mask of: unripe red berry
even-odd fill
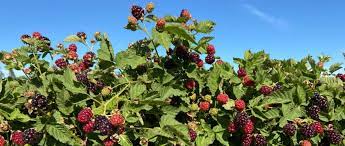
[[[92,110],[89,108],[85,108],[83,109],[78,113],[77,118],[78,122],[82,123],[86,123],[90,121],[93,116]]]
[[[70,64],[68,67],[75,73],[80,73],[81,71],[80,66],[79,68],[79,64],[75,63],[74,64]]]
[[[210,107],[210,102],[207,101],[203,101],[199,103],[199,107],[201,111],[208,111]]]
[[[71,52],[72,51],[73,52],[77,52],[77,46],[74,44],[70,44],[68,48],[68,51]]]
[[[222,104],[226,104],[229,98],[229,96],[225,93],[222,93],[218,94],[218,96],[216,98],[218,102],[218,103]]]
[[[21,131],[16,131],[12,133],[10,138],[12,142],[13,143],[17,145],[22,146],[25,144],[23,136],[23,132]]]
[[[235,106],[236,110],[241,111],[243,111],[245,109],[246,105],[245,101],[241,99],[239,99],[235,101]]]
[[[89,121],[88,123],[83,126],[83,131],[86,133],[90,133],[94,131],[94,121]]]
[[[187,20],[191,19],[192,17],[192,16],[188,10],[187,9],[183,9],[181,12],[180,17],[185,18]]]
[[[5,138],[1,135],[0,136],[0,146],[5,146],[6,142]]]
[[[265,85],[260,88],[260,93],[264,95],[268,95],[272,92],[272,88],[269,86]]]
[[[319,122],[315,122],[310,125],[315,129],[315,131],[319,134],[323,134],[324,130],[322,124]]]
[[[40,33],[38,32],[33,32],[32,36],[33,38],[40,39],[42,37]]]
[[[215,47],[212,45],[210,44],[208,45],[206,51],[207,49],[207,54],[215,54]]]
[[[69,51],[68,54],[68,59],[75,60],[78,58],[78,54],[77,53],[73,51]]]
[[[242,128],[244,134],[251,134],[254,130],[254,123],[250,120],[248,120]]]
[[[162,19],[158,19],[156,23],[156,30],[158,31],[162,31],[160,30],[164,29],[166,22],[164,18],[160,18]]]
[[[113,114],[109,120],[112,125],[115,126],[120,126],[124,124],[125,123],[125,119],[124,118],[121,114],[117,113]]]
[[[199,59],[196,61],[196,65],[200,68],[203,67],[203,63],[204,65],[203,60]]]
[[[300,146],[312,146],[311,142],[308,140],[304,140],[300,142]]]

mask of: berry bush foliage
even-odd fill
[[[130,31],[142,31],[147,37],[130,44],[128,48],[115,54],[107,34],[96,32],[92,37],[82,32],[66,37],[64,43],[53,47],[49,39],[38,32],[28,35],[24,35],[20,38],[24,45],[15,49],[11,52],[1,52],[0,56],[7,69],[22,71],[24,75],[17,77],[7,77],[0,81],[0,146],[9,145],[42,145],[52,146],[71,145],[75,146],[90,145],[121,146],[142,145],[188,145],[205,146],[209,145],[262,146],[300,145],[304,146],[317,145],[321,146],[336,145],[344,145],[345,123],[345,75],[334,73],[341,69],[341,64],[337,63],[326,68],[322,65],[331,59],[326,56],[320,56],[318,60],[309,56],[297,61],[293,59],[282,60],[272,59],[264,51],[256,52],[246,51],[243,58],[234,58],[233,64],[222,61],[217,55],[217,49],[211,42],[214,38],[210,35],[216,23],[210,21],[196,21],[187,9],[182,10],[179,16],[169,16],[159,17],[153,14],[154,4],[150,3],[144,8],[137,6],[131,7],[126,28]],[[82,57],[78,50],[85,52]]]

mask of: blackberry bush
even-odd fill
[[[59,146],[70,145],[74,146],[103,145],[109,146],[122,145],[128,146],[137,145],[241,145],[245,146],[276,145],[344,145],[345,114],[344,98],[345,76],[340,63],[324,65],[330,61],[330,56],[308,56],[299,60],[293,59],[273,59],[264,51],[253,52],[249,50],[244,52],[244,57],[230,59],[220,57],[230,54],[219,54],[220,50],[215,48],[212,31],[217,28],[214,21],[195,19],[188,9],[170,13],[178,15],[158,16],[154,13],[155,5],[149,2],[143,9],[144,4],[133,5],[126,16],[122,16],[125,29],[146,35],[131,43],[127,47],[116,52],[107,34],[102,32],[96,32],[92,35],[82,32],[72,33],[63,40],[50,40],[44,33],[36,32],[18,37],[23,43],[11,51],[0,50],[0,58],[3,68],[11,70],[11,75],[0,79],[0,134],[0,145],[26,145]],[[234,60],[230,63],[224,60]],[[53,42],[64,42],[59,44]]]

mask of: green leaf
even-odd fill
[[[146,58],[142,56],[138,56],[134,50],[125,50],[127,51],[122,51],[117,54],[115,59],[116,65],[117,67],[122,68],[127,67],[125,66],[130,66],[132,68],[136,68],[138,65],[146,63]]]
[[[187,32],[181,25],[182,24],[170,23],[168,24],[166,24],[165,29],[167,31],[170,33],[177,35],[180,37],[181,37],[195,44],[196,44],[196,42],[194,38],[193,39],[192,35]]]
[[[155,30],[157,29],[153,29],[152,31],[152,35],[154,42],[159,44],[162,45],[167,51],[170,47],[170,44],[172,39],[171,39],[170,35],[166,32],[165,31],[163,32],[159,32]]]
[[[73,43],[80,42],[83,40],[76,35],[71,35],[67,37],[64,39],[64,42]]]
[[[86,92],[85,88],[80,87],[76,87],[74,83],[74,80],[76,80],[75,74],[72,70],[68,68],[69,69],[66,69],[64,73],[62,79],[60,76],[56,76],[57,79],[61,81],[62,81],[63,85],[65,86],[67,90],[73,93],[79,93],[86,94]]]
[[[160,99],[165,100],[167,98],[174,96],[183,96],[187,94],[185,91],[177,89],[172,88],[174,87],[168,86],[165,86],[161,87],[161,88],[159,92],[160,96]]]
[[[136,98],[141,95],[146,91],[146,87],[145,85],[140,83],[136,83],[131,89],[130,87],[129,94],[131,98]]]
[[[46,128],[47,133],[53,137],[57,140],[63,143],[65,143],[71,145],[80,144],[81,146],[82,140],[76,136],[74,136],[72,132],[63,125],[57,124],[53,124],[55,125],[47,125]]]
[[[58,93],[58,98],[56,98],[56,103],[58,106],[59,111],[66,115],[68,115],[73,112],[73,104],[69,101],[70,97],[70,95],[67,90],[62,90],[62,92]]]
[[[297,91],[298,99],[299,103],[303,105],[306,104],[306,93],[304,89],[300,86],[297,86]]]
[[[31,119],[28,115],[21,113],[19,109],[16,108],[10,115],[10,116],[8,120],[15,120],[26,123],[27,122],[31,120]]]
[[[119,135],[119,144],[122,146],[132,146],[133,145],[131,141],[130,140],[127,135],[123,134]]]
[[[329,69],[329,72],[332,73],[333,73],[342,68],[342,66],[341,68],[342,63],[334,63],[336,64],[332,64]]]
[[[195,24],[195,29],[197,32],[204,33],[211,33],[213,30],[215,23],[211,21],[207,20],[208,21],[204,21],[196,23]]]
[[[195,48],[194,50],[200,53],[206,54],[207,53],[206,49],[207,45],[210,41],[214,39],[214,37],[205,36],[207,37],[202,37],[198,42],[198,44]]]
[[[115,57],[114,53],[114,49],[113,49],[111,44],[108,38],[107,34],[103,34],[103,36],[101,40],[100,47],[101,48],[97,51],[98,55],[97,55],[99,59],[107,61],[112,62],[116,59],[113,58]]]

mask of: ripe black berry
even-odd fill
[[[319,115],[320,109],[318,106],[314,105],[309,105],[307,108],[307,112],[309,116],[313,119],[318,120],[319,119]]]
[[[316,105],[316,106],[320,107],[320,109],[324,111],[327,110],[328,106],[328,102],[326,98],[325,97],[320,95],[321,94],[315,93],[314,94],[311,98],[311,103],[312,105]]]
[[[144,15],[144,9],[142,7],[135,5],[133,5],[131,9],[131,12],[134,17],[138,20],[140,20]]]
[[[316,132],[314,128],[310,125],[303,125],[300,129],[300,131],[303,137],[304,136],[306,138],[310,138],[315,136]]]
[[[80,73],[82,74],[76,74],[76,77],[78,81],[86,85],[89,81],[86,74]]]
[[[164,63],[164,67],[167,69],[172,69],[176,67],[177,66],[176,62],[172,59],[167,59]]]
[[[97,116],[95,119],[95,125],[94,123],[95,129],[99,130],[102,135],[109,135],[113,134],[114,130],[113,132],[113,127],[111,123],[110,122],[107,117],[103,116]]]
[[[38,94],[37,94],[32,98],[31,103],[32,107],[35,109],[45,110],[47,107],[48,102],[46,97],[42,95]]]
[[[26,129],[23,133],[23,139],[26,144],[30,144],[33,145],[37,144],[40,140],[41,138],[41,134],[36,131],[35,129],[31,128],[30,129]]]
[[[327,131],[326,132],[326,136],[328,140],[331,144],[340,144],[343,138],[342,137],[342,136],[338,131],[334,130],[329,130]]]
[[[244,112],[237,112],[235,119],[236,126],[237,125],[239,126],[237,127],[242,127],[246,124],[249,119],[249,117],[246,112],[242,111]]]
[[[193,62],[197,63],[198,62],[200,58],[199,54],[198,54],[194,52],[190,53],[190,58]]]
[[[253,136],[250,134],[245,134],[244,136],[243,134],[242,141],[242,146],[251,146],[253,140]]]
[[[209,64],[210,64],[214,63],[215,59],[214,54],[208,54],[205,59],[205,62]]]
[[[254,138],[254,145],[257,146],[266,146],[267,145],[267,141],[266,141],[265,137],[264,137],[261,135],[256,135]]]
[[[286,124],[283,128],[284,135],[285,134],[288,136],[293,136],[295,134],[296,130],[296,126],[292,123],[290,123]]]
[[[96,93],[98,88],[97,89],[97,85],[91,82],[89,82],[86,84],[87,88],[87,89],[90,93],[90,91],[94,93]]]
[[[275,84],[275,86],[273,87],[273,91],[276,91],[282,89],[284,87],[279,83]]]
[[[184,46],[177,46],[175,49],[175,53],[177,57],[184,60],[188,60],[189,58],[188,48]]]

